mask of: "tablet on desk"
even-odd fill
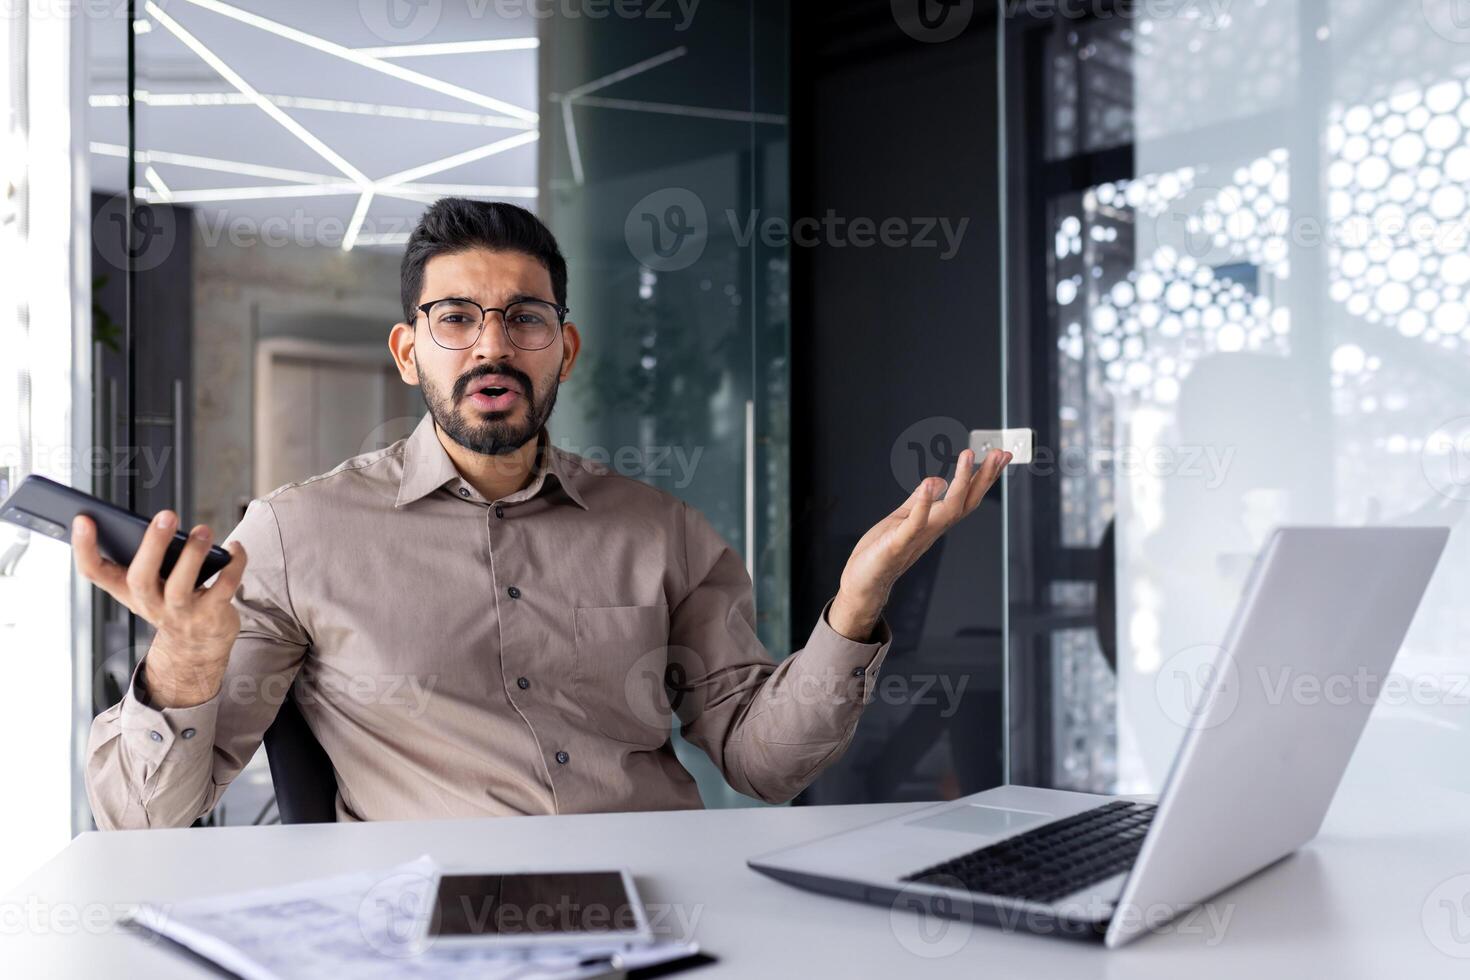
[[[648,944],[654,937],[631,874],[627,870],[506,873],[444,868],[431,884],[428,913],[424,918],[424,941],[429,944],[449,943],[537,950],[563,949],[593,955],[609,955]]]

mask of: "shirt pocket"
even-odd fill
[[[576,650],[573,690],[593,726],[604,735],[618,741],[656,749],[670,737],[672,713],[664,682],[668,658],[669,613],[667,605],[585,608],[575,610]]]

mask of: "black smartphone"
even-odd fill
[[[0,506],[0,519],[70,544],[72,520],[79,515],[91,517],[96,526],[100,554],[122,567],[130,564],[140,547],[149,524],[149,520],[91,495],[40,476],[32,475],[25,478],[16,489]],[[211,547],[204,560],[195,587],[199,587],[231,561],[230,553],[217,545]],[[167,578],[187,541],[187,534],[181,529],[167,548],[160,569],[162,577]]]

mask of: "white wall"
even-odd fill
[[[89,332],[86,251],[76,208],[86,182],[80,168],[79,87],[80,20],[42,14],[0,20],[6,55],[5,105],[13,124],[6,133],[6,178],[17,191],[7,199],[3,258],[10,275],[0,290],[7,384],[0,386],[0,461],[71,485],[86,480],[73,445],[88,438],[85,412],[73,415],[75,381],[89,376],[90,350],[75,341]],[[36,536],[10,576],[0,579],[0,655],[4,655],[10,703],[0,717],[0,764],[15,804],[0,809],[0,888],[16,883],[67,844],[80,803],[75,763],[87,697],[87,670],[74,670],[74,637],[87,635],[86,605],[77,602],[69,549]],[[14,540],[7,530],[0,541]]]

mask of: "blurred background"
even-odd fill
[[[402,247],[423,207],[446,194],[510,201],[534,210],[561,240],[585,358],[551,421],[554,442],[689,500],[747,560],[762,639],[778,659],[803,644],[858,537],[927,475],[949,475],[971,428],[1034,427],[1038,453],[901,581],[886,612],[896,640],[851,748],[797,804],[947,799],[1006,781],[1108,793],[1159,790],[1255,554],[1276,524],[1447,524],[1457,528],[1395,669],[1407,686],[1381,699],[1354,766],[1464,790],[1470,683],[1465,505],[1470,499],[1470,24],[1454,0],[1235,0],[1229,3],[692,0],[676,2],[111,0],[97,4],[13,5],[2,22],[5,196],[0,205],[0,497],[30,472],[48,475],[147,514],[167,506],[225,536],[253,498],[406,436],[425,409],[388,357]],[[73,576],[67,549],[0,524],[0,641],[13,691],[0,723],[0,760],[24,804],[0,812],[0,883],[20,879],[92,824],[81,779],[90,719],[118,699],[150,639],[148,626]],[[262,751],[204,824],[278,820]],[[676,737],[708,806],[752,805]]]

